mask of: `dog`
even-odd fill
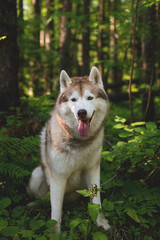
[[[41,133],[41,166],[40,166],[33,170],[27,189],[28,193],[36,198],[43,196],[50,190],[51,212],[51,218],[57,221],[56,225],[54,229],[57,233],[61,231],[61,222],[62,208],[64,197],[74,201],[76,195],[75,190],[88,188],[91,184],[95,184],[100,188],[100,170],[101,150],[104,134],[104,124],[107,118],[109,110],[109,103],[107,95],[104,90],[103,84],[99,70],[95,67],[92,67],[89,77],[76,77],[70,78],[66,72],[63,69],[60,74],[60,92],[54,108],[49,119]],[[110,226],[102,213],[99,213],[97,220],[97,225],[102,227],[106,230],[108,230]],[[92,203],[101,205],[100,192],[98,191],[97,196],[93,196]]]

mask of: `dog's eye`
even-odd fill
[[[78,100],[76,98],[72,98],[71,100],[72,102],[76,102]]]
[[[94,97],[90,96],[86,99],[89,100],[93,100],[93,98]]]

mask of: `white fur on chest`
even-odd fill
[[[103,135],[103,131],[102,130],[99,134],[98,138],[94,139],[92,142],[80,145],[81,144],[73,145],[75,144],[70,144],[66,147],[67,151],[58,152],[56,148],[53,145],[49,144],[48,149],[48,151],[42,159],[42,160],[49,169],[55,173],[64,175],[69,177],[73,172],[78,170],[79,169],[83,171],[83,170],[91,168],[100,160],[101,151],[101,147]]]

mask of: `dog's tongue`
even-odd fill
[[[78,123],[79,121],[78,131],[80,136],[85,137],[87,136],[90,128],[90,124],[89,119],[88,120],[84,122],[85,121],[79,120]]]

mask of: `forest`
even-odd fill
[[[98,240],[158,240],[160,235],[160,128],[160,0],[29,0],[6,0],[0,2],[0,240],[6,240],[11,239],[15,240],[28,239],[45,240],[49,239],[62,240],[71,239]],[[109,222],[111,227],[107,232],[95,224],[99,209],[88,201],[93,193],[90,189],[82,191],[83,198],[79,203],[64,204],[63,213],[62,230],[60,234],[52,233],[55,221],[50,219],[50,194],[37,200],[34,205],[28,204],[33,201],[26,192],[26,188],[33,169],[40,164],[40,133],[54,106],[59,90],[59,77],[61,70],[65,70],[70,77],[77,76],[88,76],[92,66],[96,66],[101,74],[105,90],[109,96],[110,106],[110,113],[105,125],[105,133],[102,150],[101,169],[101,182],[102,210]]]

